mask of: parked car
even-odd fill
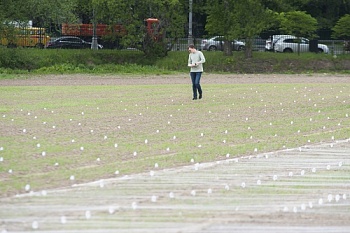
[[[209,39],[205,39],[201,41],[201,50],[206,50],[210,51],[223,50],[224,41],[224,37],[222,36],[215,36]],[[241,41],[235,40],[233,41],[232,42],[232,49],[238,51],[244,50],[245,47],[245,43]]]
[[[264,51],[265,49],[266,40],[262,39],[260,36],[256,36],[251,39],[252,45],[252,50],[255,51]],[[247,40],[248,39],[242,39],[242,40],[246,45]]]
[[[274,51],[277,52],[282,52],[289,53],[298,52],[298,46],[300,46],[300,52],[309,52],[310,50],[310,42],[308,39],[304,38],[298,38],[294,36],[291,35],[287,36],[279,37],[274,44]],[[319,44],[316,46],[318,46],[316,50],[320,53],[329,53],[329,49],[327,45],[323,44]]]
[[[266,40],[265,47],[265,51],[267,51],[274,52],[274,48],[275,44],[279,38],[280,39],[282,37],[287,37],[291,35],[273,35],[271,36]]]
[[[87,42],[78,37],[70,36],[63,36],[65,37],[60,37],[54,40],[47,43],[46,48],[51,49],[49,48],[66,49],[78,49],[91,48],[92,43],[91,42]],[[102,49],[103,47],[102,45],[98,44],[98,49]]]

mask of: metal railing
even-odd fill
[[[348,42],[347,42],[343,40],[319,40],[318,43],[324,44],[328,46],[330,52],[329,53],[333,55],[342,54],[349,54],[350,50],[349,45],[348,47]]]
[[[346,54],[350,54],[350,41],[338,40],[318,40],[318,44],[324,44],[328,46],[329,50],[329,54],[334,55]],[[188,45],[188,38],[181,38],[175,39],[167,38],[167,42],[172,51],[187,51]],[[253,51],[257,51],[264,52],[265,50],[266,40],[258,38],[260,39],[253,39],[252,43],[253,47]],[[194,46],[199,50],[205,50],[208,49],[204,47],[202,41],[209,39],[199,38],[193,38]],[[39,36],[46,39],[42,43],[41,40],[35,44],[33,39],[29,40],[29,36],[34,36],[29,34],[28,35],[28,41],[31,41],[32,44],[28,44],[27,46],[34,46],[39,43],[45,44],[50,40],[56,39],[54,37],[50,38],[42,35]],[[0,45],[8,46],[8,43],[6,39],[0,37]],[[27,37],[22,37],[22,42],[26,40]],[[241,42],[247,42],[243,39],[240,39]],[[22,44],[18,46],[26,46]],[[35,39],[38,40],[38,38]],[[221,42],[216,42],[219,43]]]
[[[350,52],[350,42],[347,42],[343,40],[318,40],[318,43],[327,45],[329,49],[329,54],[335,55],[340,54],[349,54]],[[171,44],[171,51],[186,51],[188,47],[188,38],[170,39],[168,37],[167,42]],[[253,51],[257,51],[264,52],[265,48],[266,40],[262,39],[253,39],[252,43],[253,45]],[[193,39],[195,47],[199,50],[203,50],[202,44],[202,40],[207,40],[205,39],[200,38],[197,38]],[[239,41],[245,42],[245,40],[243,39]]]

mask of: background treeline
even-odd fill
[[[128,20],[128,24],[137,23],[148,17],[154,17],[162,19],[166,19],[167,27],[175,28],[179,28],[178,32],[169,28],[174,37],[178,33],[188,36],[188,25],[189,3],[192,1],[193,23],[193,36],[199,38],[207,36],[211,32],[206,29],[207,21],[211,13],[221,5],[229,6],[233,4],[240,5],[240,1],[234,0],[59,0],[0,0],[0,21],[13,20],[22,21],[33,20],[35,25],[49,28],[53,34],[59,32],[59,27],[62,22],[72,22],[91,23],[93,20],[93,8],[99,22],[104,23],[114,23]],[[244,0],[241,4],[249,5],[253,2],[260,4],[264,8],[277,13],[295,11],[303,11],[317,19],[318,24],[317,33],[321,39],[331,39],[332,29],[340,18],[347,14],[350,14],[350,0],[344,0]],[[278,33],[279,29],[276,25],[271,25],[261,33],[266,37],[272,33]],[[225,18],[225,12],[218,12],[219,16]],[[250,9],[251,11],[246,12],[248,17],[254,10]]]
[[[0,29],[10,22],[25,22],[32,19],[35,26],[46,28],[52,36],[59,36],[62,23],[102,23],[110,25],[122,24],[128,33],[117,39],[119,43],[124,47],[131,45],[139,44],[145,37],[145,30],[144,19],[151,17],[160,18],[159,31],[164,38],[172,38],[174,42],[179,38],[188,37],[207,37],[211,35],[221,35],[225,37],[224,46],[224,55],[232,55],[231,40],[238,38],[244,38],[246,42],[245,58],[252,58],[252,39],[259,35],[264,39],[273,34],[291,34],[312,39],[350,39],[350,0],[221,0],[25,0],[0,0],[0,21],[5,22],[0,25]],[[167,45],[160,47],[155,43],[150,43],[147,48],[143,47],[138,48],[148,55],[154,55],[167,56]],[[189,12],[192,12],[193,24],[192,30],[189,29]],[[113,36],[109,40],[116,40]]]

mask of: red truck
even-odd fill
[[[99,42],[106,48],[120,48],[119,43],[119,39],[123,36],[127,34],[125,27],[121,24],[117,24],[113,26],[105,24],[97,24],[96,31],[96,35],[100,41]],[[76,36],[81,38],[87,41],[91,41],[93,34],[93,24],[72,24],[62,23],[62,36]],[[160,36],[158,35],[159,27],[159,20],[155,18],[149,18],[145,20],[145,21],[148,34],[153,35],[156,40],[160,40]]]

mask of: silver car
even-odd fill
[[[224,37],[222,36],[215,36],[209,39],[203,39],[201,42],[201,50],[206,50],[210,51],[223,50],[224,41]],[[244,50],[245,46],[245,43],[241,41],[235,40],[232,43],[232,49],[238,51]]]
[[[274,47],[274,51],[277,52],[291,53],[296,52],[299,50],[299,52],[309,52],[310,50],[310,42],[308,39],[304,38],[298,38],[290,35],[286,37],[281,37],[275,42]],[[329,49],[327,45],[318,43],[316,49],[318,53],[329,53]]]

